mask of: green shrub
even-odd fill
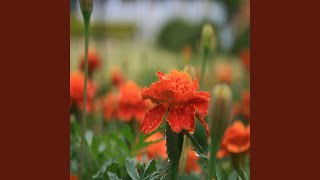
[[[157,42],[158,46],[167,50],[172,51],[179,52],[186,45],[187,45],[191,46],[193,50],[196,50],[199,45],[203,25],[208,21],[203,21],[199,23],[193,23],[187,22],[181,19],[175,18],[176,19],[169,20],[162,28],[159,33],[157,37]],[[215,27],[212,22],[211,24]]]

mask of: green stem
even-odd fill
[[[200,86],[202,86],[204,76],[205,72],[206,62],[209,56],[209,50],[208,48],[204,48],[203,58],[201,71],[200,78]]]
[[[186,138],[184,138],[182,153],[182,155],[180,161],[180,174],[184,174],[185,167],[188,155],[190,141],[190,139]]]
[[[184,134],[189,138],[195,148],[201,153],[205,155],[206,153],[203,149],[202,147],[194,137],[187,131],[183,129]]]
[[[212,180],[212,176],[213,177],[217,180],[218,178],[217,179],[216,162],[216,155],[217,153],[220,140],[221,139],[219,139],[211,133],[211,139],[210,152],[210,156],[208,170],[208,176],[207,180]]]
[[[181,154],[183,145],[184,136],[182,132],[178,134],[172,130],[169,124],[167,122],[166,133],[166,139],[167,149],[168,159],[170,162],[169,172],[168,177],[170,180],[177,180],[178,176],[179,164]]]
[[[83,15],[84,20],[84,24],[85,42],[85,64],[84,69],[85,73],[84,82],[83,105],[82,112],[81,131],[81,135],[80,154],[80,180],[84,179],[83,178],[84,160],[84,142],[85,138],[84,136],[85,132],[86,120],[86,101],[87,95],[86,97],[87,87],[88,69],[88,57],[89,39],[89,31],[90,19],[90,15]]]

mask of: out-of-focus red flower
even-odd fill
[[[149,160],[155,157],[162,158],[162,159],[166,159],[167,158],[166,149],[166,143],[164,139],[164,135],[162,133],[158,132],[157,132],[146,139],[146,142],[159,141],[157,140],[163,139],[163,140],[160,141],[152,144],[147,147],[146,150],[147,155],[148,159]]]
[[[196,155],[194,151],[193,150],[189,150],[189,152],[187,158],[185,169],[185,171],[188,175],[189,174],[192,172],[196,173],[200,173],[201,171],[201,169],[198,163],[199,157],[197,156]]]
[[[220,66],[219,67],[216,72],[216,76],[218,81],[221,82],[231,83],[232,79],[232,68],[230,64],[224,64]]]
[[[141,96],[141,89],[136,83],[132,81],[128,81],[120,86],[119,92],[118,107],[118,117],[122,120],[126,121],[126,122],[130,121],[134,118],[139,121],[141,121],[144,115],[152,106],[152,105],[151,101],[147,100],[143,100]]]
[[[70,106],[74,104],[78,106],[81,110],[82,108],[83,101],[84,85],[84,74],[81,72],[71,72],[70,75]],[[87,97],[86,110],[89,112],[93,110],[93,99],[95,95],[96,88],[92,81],[88,79],[87,84],[87,88],[86,95]]]
[[[241,53],[240,57],[245,67],[248,71],[249,73],[250,71],[250,50],[248,49],[244,49]]]
[[[74,175],[70,175],[70,180],[78,180],[78,177]]]
[[[202,91],[197,92],[199,86],[196,78],[193,82],[191,77],[188,73],[180,71],[172,70],[169,74],[165,74],[159,71],[156,75],[159,77],[159,81],[155,82],[148,88],[142,88],[142,99],[149,99],[153,102],[157,104],[157,106],[148,111],[145,115],[141,123],[140,131],[146,134],[150,133],[159,127],[164,116],[168,110],[167,121],[171,127],[174,132],[179,133],[184,129],[190,132],[194,132],[195,128],[195,116],[197,116],[200,122],[206,129],[208,135],[208,126],[204,119],[208,112],[208,108],[209,104],[210,94],[206,92]]]
[[[111,81],[113,86],[118,87],[124,82],[124,77],[120,70],[118,69],[113,69],[111,73]]]
[[[232,126],[229,127],[226,131],[222,140],[221,147],[217,154],[217,157],[220,158],[224,157],[229,154],[231,153],[235,154],[245,152],[249,150],[250,146],[250,125],[246,127],[245,127],[241,121],[235,121]]]
[[[107,121],[117,117],[117,111],[118,101],[118,97],[115,93],[111,92],[110,92],[105,96],[104,101],[104,117],[106,121],[107,119]]]
[[[249,120],[250,120],[250,91],[243,91],[242,96],[241,111],[244,116]]]
[[[94,48],[89,48],[88,53],[88,70],[89,74],[90,74],[100,67],[101,65],[101,58],[98,54]],[[85,59],[85,58],[84,54],[83,54],[80,59],[80,68],[83,72],[84,71]]]

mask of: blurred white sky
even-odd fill
[[[139,29],[139,34],[144,40],[154,36],[165,22],[171,18],[178,17],[191,21],[202,21],[204,18],[209,19],[216,23],[218,26],[222,27],[222,32],[220,32],[221,45],[226,48],[230,47],[233,39],[231,29],[226,23],[226,13],[222,4],[206,0],[164,0],[160,1],[140,0],[125,1],[119,0],[112,0],[104,1],[106,3],[101,3],[103,1],[95,0],[94,9],[92,16],[92,21],[113,22],[131,22],[136,24]],[[80,12],[79,7],[76,7],[78,16],[80,19]]]

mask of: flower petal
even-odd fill
[[[171,127],[172,130],[177,133],[180,133],[182,129],[184,129],[190,132],[194,132],[195,128],[195,107],[192,105],[185,105],[183,106],[177,106],[172,108],[168,114],[167,119],[168,122]]]
[[[166,80],[162,80],[151,84],[152,85],[148,88],[143,88],[141,92],[141,95],[144,100],[146,99],[150,99],[152,102],[157,103],[165,102],[170,100],[173,94],[173,91],[172,91],[174,84],[171,80],[167,79]]]
[[[206,131],[206,135],[209,136],[210,135],[209,130],[208,124],[205,122],[203,114],[197,113],[196,114],[196,115],[200,123],[205,127]]]
[[[196,110],[204,116],[208,114],[209,102],[210,98],[210,94],[206,92],[202,91],[201,91],[197,93],[190,99],[192,100],[188,101],[195,106]]]
[[[140,131],[144,133],[144,134],[148,134],[150,133],[157,128],[158,128],[161,123],[162,120],[165,114],[167,107],[163,105],[158,105],[147,112],[144,117],[142,121],[141,122]]]

